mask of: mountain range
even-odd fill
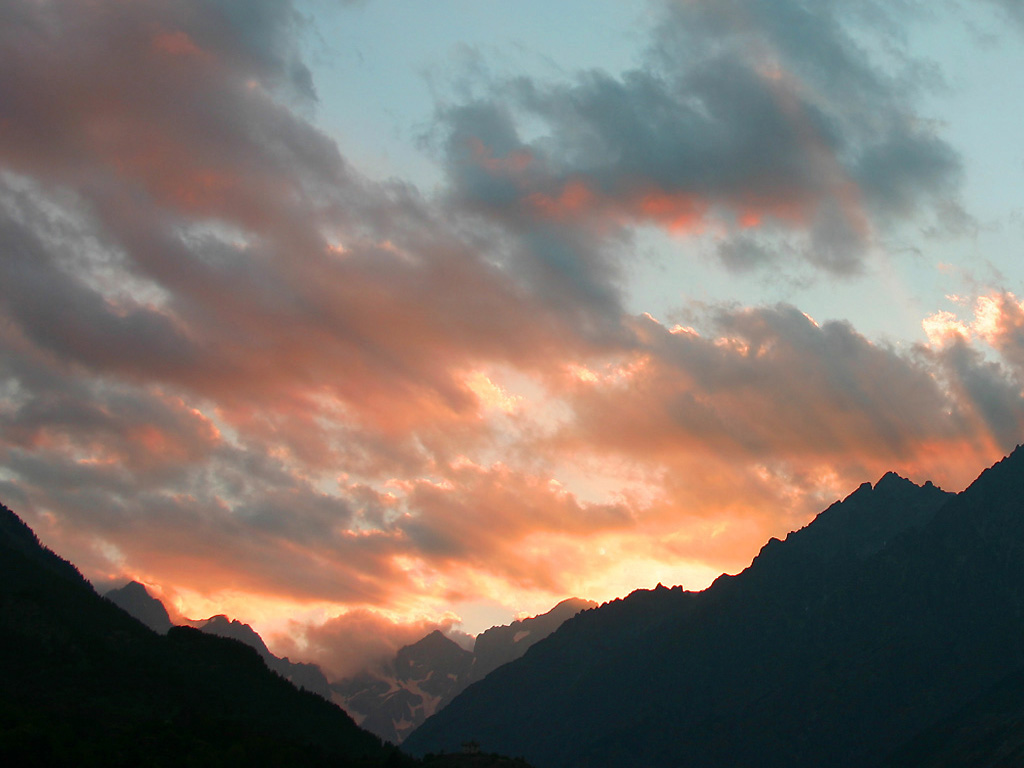
[[[0,762],[7,765],[130,766],[228,765],[263,766],[298,765],[365,766],[402,765],[411,762],[356,725],[344,711],[312,693],[300,691],[270,670],[256,652],[240,643],[185,627],[172,627],[163,635],[156,633],[98,594],[73,566],[40,544],[32,531],[10,510],[0,504]]]
[[[492,756],[496,752],[521,756],[539,768],[632,766],[706,768],[729,766],[871,768],[1012,768],[1024,765],[1024,449],[1019,448],[957,495],[888,474],[826,509],[803,529],[767,543],[748,568],[697,593],[660,586],[584,611],[574,602],[558,608],[574,617],[544,616],[483,633],[470,653],[437,632],[399,651],[392,666],[398,701],[418,689],[434,713],[407,737],[400,753],[360,727],[339,708],[275,675],[260,651],[214,632],[255,643],[251,627],[218,616],[203,622],[204,630],[178,626],[156,633],[95,592],[74,566],[40,545],[32,531],[7,507],[0,508],[0,761],[20,765],[414,765],[419,754],[424,766],[526,765]],[[160,631],[165,617],[135,587],[114,597],[139,605]],[[509,647],[517,652],[534,642],[519,658],[500,664]],[[466,743],[478,745],[482,754],[458,754]]]
[[[782,541],[771,539],[743,573],[721,577],[702,593],[663,588],[644,590],[574,617],[523,656],[468,688],[407,738],[402,747],[415,754],[451,749],[466,738],[503,753],[521,755],[541,768],[634,766],[708,768],[754,764],[766,768],[901,766],[1024,766],[1024,450],[1019,448],[957,495],[888,474],[873,486],[867,483]]]
[[[415,643],[402,647],[390,661],[331,683],[317,664],[290,661],[272,654],[259,634],[249,625],[220,614],[204,620],[183,619],[183,623],[207,633],[236,640],[256,650],[268,667],[299,688],[315,693],[345,709],[359,725],[392,744],[398,744],[428,717],[441,709],[469,684],[481,679],[498,667],[521,656],[530,647],[551,633],[566,620],[583,610],[596,607],[595,602],[575,598],[562,601],[545,614],[490,628],[476,637],[472,651],[464,649],[439,631],[434,631]],[[163,602],[151,595],[143,584],[134,582],[108,592],[104,596],[155,631],[165,635],[173,625]]]
[[[267,666],[300,689],[310,691],[342,707],[362,727],[392,744],[398,744],[428,717],[438,711],[470,684],[481,679],[496,668],[517,658],[572,616],[598,604],[582,599],[570,598],[562,601],[545,614],[490,628],[475,638],[473,650],[466,650],[439,631],[434,631],[415,643],[402,647],[392,660],[330,683],[318,664],[291,661],[273,654],[260,636],[250,625],[219,615],[203,620],[182,619],[183,624],[216,636],[234,639],[256,650]],[[166,634],[173,625],[165,606],[140,583],[134,581],[108,592],[104,596],[157,633]]]
[[[584,610],[596,607],[597,603],[571,597],[561,602],[545,614],[488,629],[476,638],[472,651],[464,649],[439,631],[435,631],[417,642],[401,648],[393,659],[381,668],[370,669],[331,684],[334,700],[349,712],[361,726],[394,744],[398,744],[427,718],[437,712],[469,685],[484,678],[495,669],[522,656],[530,647],[552,633],[564,622]]]
[[[204,620],[183,619],[183,624],[215,636],[236,640],[255,650],[269,668],[300,689],[312,692],[327,700],[331,700],[331,693],[327,679],[317,664],[290,661],[287,657],[282,658],[275,655],[270,651],[261,637],[251,626],[223,615],[217,615]],[[133,581],[120,588],[106,592],[105,597],[151,629],[165,635],[173,625],[166,608],[160,600],[151,595],[143,584]]]

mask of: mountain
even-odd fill
[[[300,689],[310,691],[330,701],[331,693],[328,681],[319,666],[310,663],[292,662],[287,658],[278,657],[270,651],[260,636],[251,626],[220,614],[205,620],[185,620],[185,624],[211,635],[237,640],[254,649],[268,667]],[[121,588],[106,592],[105,597],[144,624],[160,634],[166,634],[172,624],[163,603],[149,594],[144,585],[133,581]]]
[[[165,607],[160,600],[150,595],[145,586],[138,582],[132,581],[123,587],[111,590],[104,594],[106,598],[157,633],[166,634],[173,625]]]
[[[885,768],[997,768],[1018,768],[1024,764],[1024,672],[1018,671],[1007,676],[987,692],[971,701],[951,716],[931,726],[895,753]]]
[[[515,621],[510,625],[493,627],[480,634],[476,639],[473,650],[473,663],[466,682],[468,684],[482,679],[495,669],[520,657],[532,646],[552,633],[566,621],[580,612],[598,606],[594,602],[577,598],[570,598],[560,602],[548,612],[535,617]]]
[[[1024,671],[1024,450],[1019,448],[956,496],[888,474],[872,487],[866,484],[783,541],[771,540],[742,574],[722,577],[700,594],[665,588],[639,592],[574,617],[524,655],[469,688],[407,738],[402,747],[413,753],[449,751],[468,738],[485,748],[522,756],[541,768],[684,765],[694,768],[755,765],[763,767],[941,765],[943,723],[956,725],[962,735],[956,747],[969,755],[972,724],[992,721],[986,712],[1003,705],[1005,728],[992,728],[983,747],[996,753],[1010,748],[1024,718],[1024,689],[1019,677]],[[914,756],[928,756],[932,763],[914,762]]]
[[[397,744],[411,731],[456,694],[472,663],[472,654],[436,630],[414,644],[400,648],[393,662],[378,672],[366,672],[332,683],[331,688],[335,695],[334,700],[353,716],[360,725],[385,740]]]
[[[327,700],[331,700],[331,692],[327,678],[317,664],[298,662],[292,662],[286,657],[278,657],[269,650],[259,634],[251,626],[229,618],[223,615],[218,615],[205,620],[190,622],[190,625],[208,634],[236,640],[254,649],[270,669],[276,672],[298,688],[312,692]]]
[[[75,567],[40,545],[32,531],[11,511],[0,504],[0,762],[7,765],[129,766],[228,765],[264,766],[291,765],[374,766],[409,762],[374,736],[360,729],[341,709],[308,692],[301,692],[269,670],[256,652],[238,643],[209,635],[188,627],[172,627],[165,636],[156,634],[109,601],[97,595]]]
[[[421,723],[443,707],[470,684],[484,677],[498,667],[523,655],[528,648],[551,633],[567,619],[597,604],[571,597],[544,614],[487,630],[477,637],[472,652],[465,650],[437,630],[413,644],[400,649],[395,658],[381,670],[363,672],[331,684],[334,700],[346,709],[361,726],[391,743],[398,744]]]

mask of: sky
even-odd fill
[[[102,590],[138,579],[180,616],[229,615],[252,624],[277,654],[318,662],[337,677],[436,628],[473,634],[576,596],[604,602],[659,583],[697,589],[745,567],[769,537],[784,537],[830,504],[889,471],[958,492],[1024,436],[1024,146],[1024,6],[1014,0],[516,0],[0,0],[0,499]]]

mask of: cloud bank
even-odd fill
[[[766,537],[797,526],[836,497],[890,469],[957,488],[1021,439],[1024,311],[1016,296],[997,285],[960,310],[923,317],[929,342],[896,346],[867,338],[846,322],[816,322],[791,304],[689,308],[693,327],[672,326],[625,310],[624,294],[636,232],[652,227],[680,238],[711,237],[727,270],[755,270],[798,262],[833,278],[857,273],[880,232],[904,222],[928,223],[958,204],[961,158],[913,109],[928,73],[900,54],[897,29],[916,12],[914,4],[662,2],[641,66],[618,76],[594,69],[554,83],[527,78],[482,81],[472,97],[440,103],[431,135],[446,182],[437,194],[366,177],[314,120],[317,93],[299,42],[307,18],[286,2],[11,1],[0,10],[0,402],[0,497],[27,517],[45,541],[98,579],[128,576],[213,600],[222,593],[324,608],[328,624],[290,627],[297,639],[279,641],[344,670],[354,657],[385,655],[357,638],[388,638],[386,651],[426,627],[455,626],[450,607],[483,599],[540,611],[570,593],[604,600],[655,580],[695,580],[744,565]],[[352,638],[349,661],[329,650]]]

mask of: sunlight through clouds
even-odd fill
[[[227,612],[273,637],[279,646],[343,669],[435,630],[475,633],[519,611],[541,612],[568,595],[604,601],[661,582],[696,589],[747,564],[767,539],[800,527],[830,503],[891,470],[956,491],[1024,435],[1024,276],[1018,264],[1020,185],[981,189],[993,151],[1012,167],[1017,149],[984,139],[956,89],[981,89],[1011,62],[1023,28],[1006,2],[972,5],[974,24],[1000,41],[966,67],[955,52],[980,45],[962,29],[960,4],[752,2],[591,3],[585,19],[550,4],[418,6],[399,24],[394,4],[205,0],[11,2],[0,8],[0,430],[0,497],[99,585],[139,578],[189,618]],[[352,637],[351,658],[327,647]]]

